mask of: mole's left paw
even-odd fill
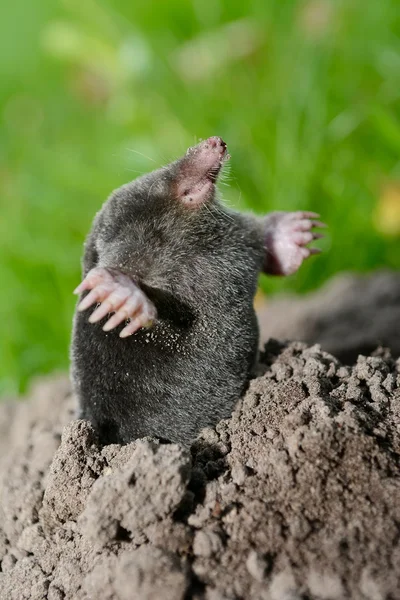
[[[89,317],[89,322],[94,323],[100,321],[109,314],[113,313],[103,327],[103,331],[109,331],[120,325],[124,321],[129,320],[128,324],[120,331],[120,337],[130,336],[142,327],[148,327],[153,323],[157,315],[155,306],[135,282],[127,275],[111,269],[99,267],[90,270],[82,282],[73,293],[80,293],[87,290],[91,290],[81,301],[78,307],[78,311],[84,311],[94,304],[100,304]]]
[[[280,275],[289,275],[295,273],[301,265],[303,261],[311,255],[319,253],[320,249],[307,247],[308,243],[325,236],[312,230],[318,228],[326,227],[326,225],[318,220],[319,215],[313,212],[299,211],[297,212],[278,212],[271,214],[267,221],[267,227],[265,241],[265,246],[266,254],[264,266],[264,271],[269,274]]]

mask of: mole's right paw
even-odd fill
[[[114,313],[103,327],[103,331],[110,331],[124,321],[130,320],[120,333],[120,337],[126,337],[131,335],[141,328],[151,326],[157,315],[155,306],[138,286],[130,277],[120,272],[100,267],[96,267],[90,271],[82,282],[73,292],[77,294],[87,290],[91,290],[81,301],[78,307],[78,311],[84,311],[97,302],[101,304],[92,313],[88,320],[92,323],[98,322],[110,313]]]

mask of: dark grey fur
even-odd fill
[[[97,215],[85,245],[83,264],[84,277],[92,267],[101,266],[120,271],[132,277],[157,307],[158,319],[150,330],[142,329],[130,337],[121,339],[118,335],[123,325],[107,333],[101,329],[104,322],[89,324],[88,317],[95,307],[75,314],[72,347],[72,378],[80,405],[80,416],[90,420],[97,429],[103,442],[128,442],[139,437],[149,435],[184,443],[190,442],[202,427],[211,425],[228,416],[246,387],[257,355],[258,327],[253,304],[258,276],[263,267],[265,251],[262,221],[250,215],[243,215],[226,209],[214,198],[201,207],[189,208],[174,198],[171,190],[180,167],[178,162],[140,178],[114,192]]]

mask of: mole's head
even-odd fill
[[[137,179],[127,186],[134,199],[136,208],[140,206],[143,211],[160,211],[163,207],[169,210],[173,207],[195,208],[211,202],[215,195],[215,184],[222,166],[229,157],[225,142],[219,137],[215,136],[209,138],[190,148],[182,158],[164,167]]]
[[[223,164],[229,157],[226,144],[220,137],[213,136],[188,149],[185,156],[181,159],[170,165],[171,187],[170,191],[173,198],[185,204],[190,207],[195,207],[209,201],[214,197],[215,189],[215,185],[220,171]]]

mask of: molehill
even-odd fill
[[[1,501],[0,524],[0,599],[5,600],[170,600],[222,600],[255,599],[260,600],[399,599],[400,581],[400,362],[382,350],[369,357],[360,356],[353,367],[345,366],[318,346],[295,343],[283,344],[270,340],[260,358],[259,374],[229,419],[221,421],[214,429],[205,429],[190,449],[145,438],[126,446],[111,445],[100,447],[88,422],[72,420],[74,401],[66,378],[38,382],[26,403],[3,405],[0,410]]]

